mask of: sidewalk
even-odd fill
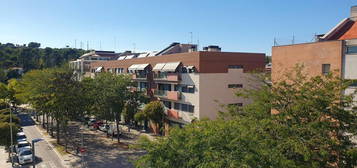
[[[3,168],[11,168],[11,162],[8,162],[8,153],[6,151],[4,146],[0,146],[0,167]]]
[[[155,136],[149,133],[143,133],[134,129],[130,129],[130,132],[126,131],[129,129],[126,126],[120,125],[120,129],[124,135],[120,139],[119,145],[116,138],[107,137],[106,133],[98,130],[92,130],[89,128],[80,124],[79,122],[70,122],[71,141],[68,149],[70,153],[62,154],[51,144],[54,149],[59,156],[63,160],[63,164],[67,167],[75,168],[77,167],[81,167],[82,161],[81,163],[82,157],[75,150],[75,146],[79,146],[81,141],[81,134],[83,134],[84,142],[84,147],[86,151],[83,158],[85,164],[89,167],[111,167],[132,168],[133,166],[132,162],[136,160],[140,156],[144,153],[144,151],[131,149],[130,150],[129,145],[136,143],[139,136],[145,135],[150,139],[155,139]],[[46,130],[41,127],[40,123],[37,123],[37,127],[43,135],[44,139],[49,142],[55,142],[56,139],[47,134]]]

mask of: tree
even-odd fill
[[[40,43],[34,42],[30,42],[28,45],[29,48],[38,48],[42,45]]]
[[[157,127],[160,133],[161,134],[163,127],[165,116],[165,112],[164,114],[165,109],[163,105],[160,101],[152,101],[145,106],[143,110],[144,115],[141,116],[147,116],[147,119],[151,120]]]
[[[265,85],[256,90],[242,90],[236,95],[252,98],[254,102],[242,108],[230,106],[222,117],[216,120],[198,121],[188,125],[181,129],[176,128],[172,129],[168,137],[159,138],[156,142],[142,139],[139,146],[148,152],[136,162],[137,167],[238,167],[352,167],[356,165],[356,150],[352,148],[351,136],[356,136],[357,116],[352,107],[352,95],[341,94],[348,87],[349,83],[332,74],[324,76],[309,77],[298,67],[295,71],[289,73],[279,81],[275,81],[273,86]]]
[[[127,125],[131,125],[133,121],[136,123],[135,121],[136,121],[134,116],[138,113],[140,106],[141,106],[149,102],[149,97],[145,95],[144,94],[143,92],[139,91],[133,91],[128,93],[127,102],[126,100],[124,111],[123,109],[123,114],[125,122]]]

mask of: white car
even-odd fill
[[[27,139],[27,138],[24,132],[18,132],[16,135],[17,142],[26,141]]]
[[[18,142],[18,144],[16,146],[16,153],[19,153],[21,151],[19,150],[27,149],[31,150],[31,144],[27,141],[20,141],[22,142]]]
[[[18,158],[19,164],[24,165],[22,164],[31,163],[33,162],[33,155],[31,150],[29,149],[23,149],[21,150],[20,150],[18,154]]]
[[[99,130],[104,131],[102,132],[107,132],[109,129],[109,125],[107,124],[101,124],[103,125],[99,126]]]

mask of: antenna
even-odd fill
[[[89,50],[89,42],[87,40],[87,50]]]
[[[197,51],[199,51],[199,41],[200,43],[199,38],[199,33],[197,33]]]
[[[274,38],[274,46],[277,46],[278,45],[275,37]]]
[[[194,43],[193,42],[193,33],[192,32],[188,32],[190,33],[190,44]]]
[[[296,43],[295,42],[295,38],[294,33],[292,39],[292,44]]]

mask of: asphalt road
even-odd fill
[[[59,157],[51,147],[47,141],[40,141],[35,144],[36,165],[37,168],[64,168],[64,167],[60,158]],[[19,114],[18,116],[21,120],[21,125],[27,137],[27,139],[30,143],[33,139],[39,138],[42,138],[42,134],[39,131],[37,127],[36,129],[35,123],[29,115],[25,114]],[[33,166],[30,164],[28,165],[23,165],[24,168]]]

